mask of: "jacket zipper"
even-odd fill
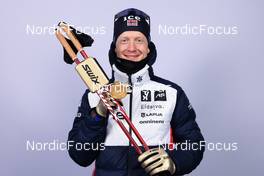
[[[131,75],[127,75],[129,76],[129,80],[128,80],[130,85],[132,88],[132,92],[130,93],[129,106],[129,116],[131,123],[132,121],[132,107],[133,91],[133,87],[131,79]],[[128,171],[128,176],[132,175],[131,174],[131,172],[130,174],[131,170],[130,166],[131,168],[130,164],[131,166],[130,161],[130,155],[131,149],[130,151],[131,145],[130,141],[129,140],[128,153],[128,167],[127,165]],[[129,131],[131,137],[132,135],[132,131],[129,125]]]

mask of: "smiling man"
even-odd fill
[[[127,60],[137,62],[141,61],[147,57],[147,55],[150,51],[148,47],[148,41],[146,37],[140,32],[136,31],[128,31],[121,33],[116,42],[116,48],[115,50],[117,57]]]
[[[109,115],[106,108],[100,102],[98,96],[86,90],[79,108],[77,117],[75,118],[73,127],[69,134],[68,141],[74,141],[74,145],[69,148],[69,153],[72,159],[81,166],[88,166],[95,161],[96,168],[94,173],[98,176],[135,176],[158,175],[181,175],[189,173],[196,168],[202,159],[204,150],[200,143],[204,139],[195,120],[196,116],[194,111],[187,97],[181,87],[169,81],[163,79],[154,75],[152,65],[156,59],[156,48],[150,37],[150,19],[148,15],[141,11],[136,9],[127,9],[117,14],[114,19],[114,34],[109,53],[109,58],[113,73],[112,81],[118,81],[130,84],[133,88],[131,93],[121,100],[123,105],[130,117],[132,122],[151,149],[138,156],[135,150],[131,144],[113,119],[108,117]],[[184,149],[180,147],[174,148],[168,148],[169,144],[176,144],[188,143],[196,148]],[[88,148],[76,148],[77,145],[90,146],[104,146],[95,150]],[[134,135],[129,128],[132,137]]]

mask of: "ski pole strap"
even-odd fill
[[[85,52],[83,49],[82,45],[81,44],[72,32],[71,33],[70,27],[69,25],[63,22],[60,22],[58,25],[67,35],[70,39],[76,48],[81,54],[85,59],[88,59],[89,57]]]
[[[77,56],[69,44],[65,38],[57,28],[55,33],[57,38],[60,42],[61,44],[65,49],[73,61],[77,64],[81,63],[80,62],[77,57]]]

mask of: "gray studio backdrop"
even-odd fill
[[[196,170],[190,174],[195,176],[250,175],[261,175],[264,161],[263,143],[263,88],[264,63],[263,58],[263,26],[263,0],[211,0],[197,1],[193,0],[181,1],[111,1],[50,1],[10,0],[1,2],[0,12],[1,22],[1,39],[0,50],[1,64],[0,75],[1,81],[0,102],[1,108],[0,137],[1,141],[0,150],[0,176],[16,176],[37,175],[41,176],[64,175],[90,176],[94,166],[83,168],[75,164],[69,157],[65,150],[33,150],[28,145],[34,143],[54,143],[59,144],[67,141],[68,132],[71,128],[81,97],[85,90],[85,86],[76,74],[73,66],[64,64],[62,58],[62,49],[52,32],[52,27],[62,20],[81,27],[93,36],[95,40],[94,47],[85,49],[92,55],[96,56],[109,76],[111,72],[107,54],[112,37],[113,15],[124,8],[135,7],[147,12],[151,16],[152,38],[158,48],[158,57],[154,67],[157,74],[181,85],[186,92],[197,114],[197,120],[208,143],[212,143],[206,151],[202,162]],[[230,150],[211,150],[218,143],[231,144],[236,146]],[[196,28],[202,28],[201,33],[197,34]],[[191,29],[195,29],[192,34]]]

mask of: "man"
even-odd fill
[[[150,37],[150,19],[148,15],[141,11],[136,9],[127,9],[115,15],[114,24],[114,34],[113,41],[110,48],[109,57],[113,72],[113,76],[111,81],[119,81],[123,83],[129,83],[132,87],[132,92],[122,99],[122,103],[132,122],[151,149],[138,156],[133,147],[113,119],[109,115],[109,114],[97,95],[89,92],[88,90],[84,93],[81,104],[78,110],[78,114],[74,121],[73,127],[69,134],[68,141],[74,141],[74,145],[81,144],[85,144],[101,146],[104,145],[103,150],[83,149],[76,149],[73,144],[69,149],[69,153],[72,159],[81,166],[88,166],[95,161],[96,168],[95,172],[97,176],[135,176],[158,175],[164,174],[173,175],[181,175],[189,173],[196,168],[202,159],[204,150],[203,146],[197,148],[204,139],[195,120],[195,113],[190,104],[187,97],[181,87],[171,82],[155,76],[151,66],[156,61],[156,48]],[[180,144],[185,142],[192,144],[196,144],[196,149],[188,149],[186,150],[179,147],[166,148],[167,144]],[[135,137],[130,128],[129,130],[132,136]]]

